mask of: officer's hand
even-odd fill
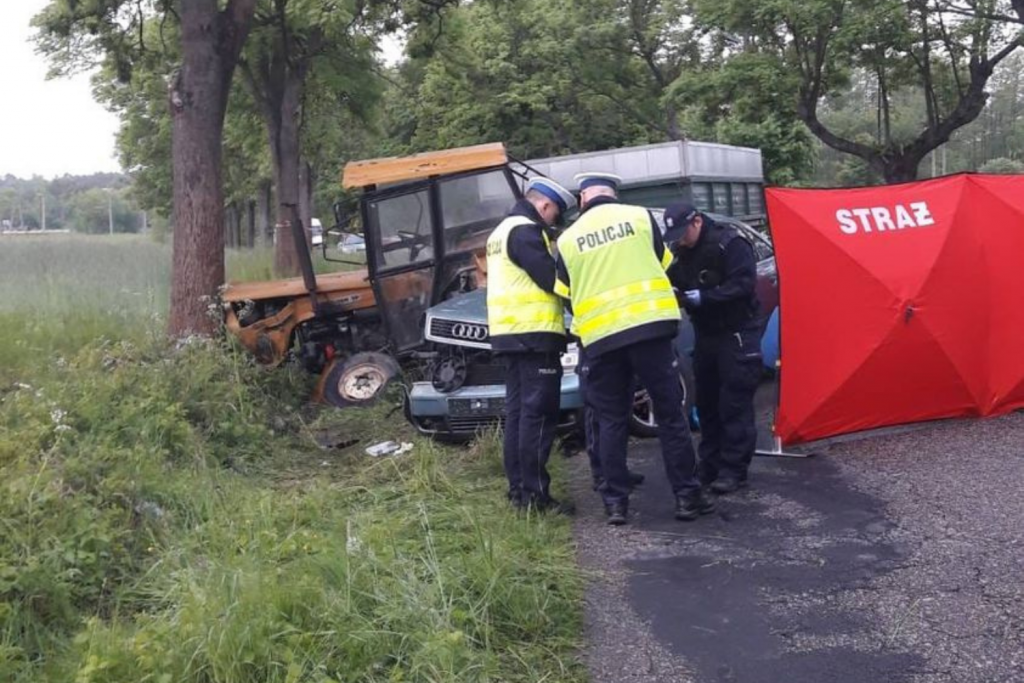
[[[699,307],[701,303],[701,296],[699,290],[686,290],[683,294],[687,305],[691,307]]]

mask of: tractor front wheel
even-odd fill
[[[324,376],[323,389],[323,397],[326,402],[340,408],[369,405],[377,399],[386,387],[400,372],[398,364],[392,357],[385,354],[372,352],[362,352],[331,365]]]

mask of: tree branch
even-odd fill
[[[996,12],[981,11],[976,7],[965,7],[956,5],[951,2],[944,2],[940,3],[941,12],[943,11],[971,18],[1006,23],[1019,23],[1024,24],[1024,0],[1012,0],[1012,5],[1018,16],[1013,16]]]

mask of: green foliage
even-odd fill
[[[22,179],[11,176],[0,178],[0,221],[10,222],[10,227],[32,230],[42,229],[43,220],[43,205],[45,200],[46,229],[71,229],[83,232],[108,232],[107,193],[111,193],[115,215],[115,232],[136,232],[141,224],[141,216],[130,196],[127,176],[115,173],[99,173],[90,175],[74,176],[66,175],[49,181],[42,178]]]
[[[799,79],[771,52],[751,51],[728,56],[709,57],[700,68],[683,72],[670,87],[667,97],[674,99],[683,111],[683,128],[694,138],[762,149],[767,182],[777,185],[787,185],[808,177],[813,167],[815,152],[812,137],[793,111]]]
[[[737,116],[729,116],[720,120],[715,127],[715,140],[728,144],[758,148],[762,150],[767,183],[784,187],[796,183],[807,176],[813,167],[815,150],[809,133],[803,125],[785,116],[779,116],[772,112],[763,115],[760,121],[752,123]]]
[[[1024,174],[1024,162],[1003,157],[993,159],[980,166],[978,171],[982,173],[999,174]]]
[[[121,193],[109,190],[92,189],[75,195],[69,203],[69,227],[78,232],[95,234],[113,231],[118,233],[137,232],[140,228],[140,215],[130,206]]]
[[[570,0],[545,1],[531,0],[513,3],[473,3],[458,9],[446,23],[446,30],[433,58],[418,66],[402,68],[400,91],[393,93],[389,106],[395,117],[395,126],[407,139],[406,152],[504,140],[515,153],[523,158],[614,147],[649,141],[648,134],[633,116],[633,106],[644,101],[643,96],[618,86],[603,89],[586,80],[588,73],[600,72],[602,68],[623,74],[614,46],[604,45],[604,51],[589,51],[583,41],[595,39],[586,17]]]
[[[913,180],[925,155],[948,141],[952,133],[975,120],[985,107],[985,88],[994,69],[1023,44],[1018,26],[992,16],[1012,16],[1011,0],[1002,0],[968,8],[949,8],[948,3],[904,2],[893,0],[769,0],[753,3],[736,0],[697,0],[698,13],[725,32],[743,38],[744,52],[754,50],[772,53],[798,81],[791,108],[827,146],[860,158],[887,181]],[[865,106],[873,108],[874,124],[870,138],[863,138],[864,129],[849,131],[819,113],[834,98],[845,98],[850,90],[866,90]]]
[[[582,681],[579,650],[581,588],[565,519],[515,516],[504,501],[498,442],[492,437],[472,449],[448,450],[420,439],[394,418],[395,405],[387,403],[372,411],[313,411],[302,404],[313,380],[294,369],[265,370],[221,343],[190,342],[174,346],[146,330],[147,307],[121,288],[157,285],[167,249],[142,239],[82,237],[65,241],[24,238],[1,249],[0,288],[12,294],[0,302],[0,349],[14,348],[17,355],[0,363],[0,678],[15,683],[44,680],[90,683],[136,681],[294,682],[299,681]],[[362,454],[363,446],[387,437],[414,441],[413,453],[378,461]],[[323,433],[360,442],[351,448],[320,450],[313,439]],[[41,261],[53,264],[45,276],[13,285]],[[90,332],[107,340],[65,335],[94,317]],[[20,273],[11,274],[10,265],[31,260]],[[103,316],[109,308],[123,312],[122,318]]]

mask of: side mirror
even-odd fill
[[[332,228],[333,232],[339,233],[362,234],[362,230],[359,219],[361,215],[358,211],[358,200],[349,200],[342,202],[337,202],[333,204],[333,211],[335,219],[335,224]],[[356,222],[355,226],[351,225]]]
[[[335,219],[335,228],[339,230],[343,230],[350,218],[347,208],[346,203],[342,202],[335,202],[332,207]]]
[[[349,200],[340,202],[336,202],[331,206],[336,223],[326,231],[322,246],[323,257],[326,261],[342,263],[353,265],[365,265],[365,261],[355,261],[332,256],[332,251],[338,251],[344,254],[352,254],[365,253],[365,242],[360,219],[361,215],[357,210],[358,206],[358,200]],[[347,241],[346,236],[358,236],[359,240]]]

